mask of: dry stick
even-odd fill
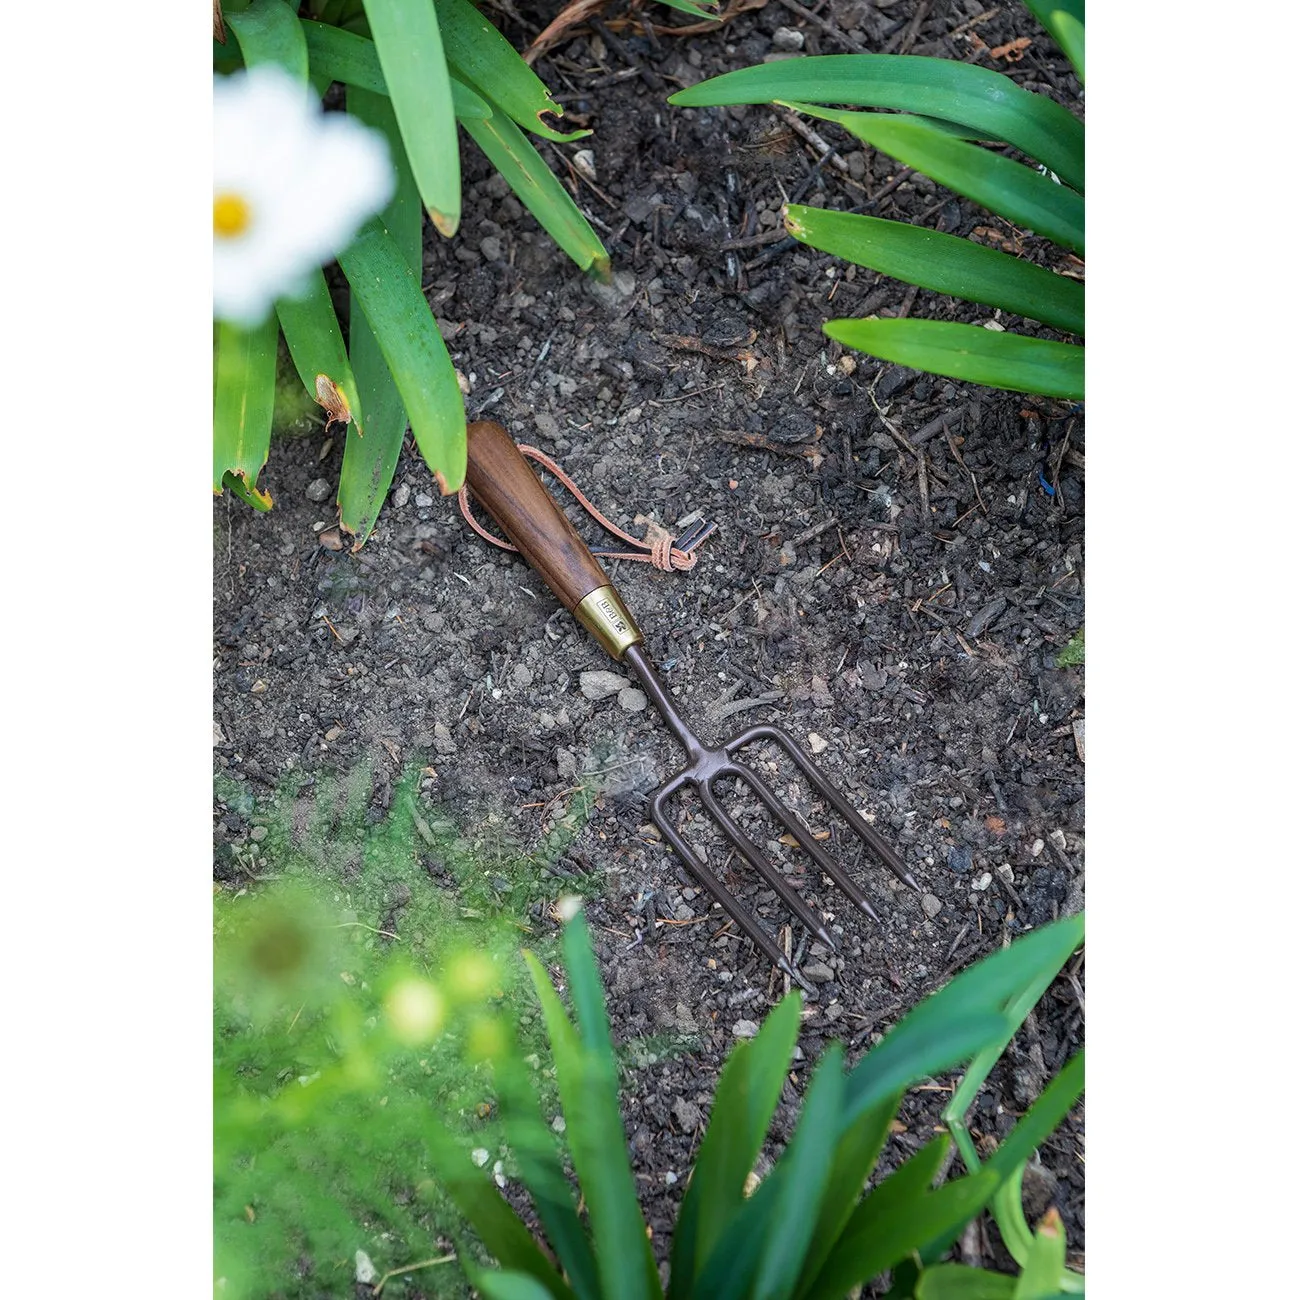
[[[793,0],[778,0],[784,7],[801,18],[817,27],[845,48],[854,53],[869,53],[868,49],[826,20]]]
[[[794,113],[787,109],[781,108],[776,111],[794,131],[815,147],[844,175],[849,175],[849,168],[847,163],[824,138]]]
[[[886,46],[883,52],[892,52],[896,45],[899,54],[906,54],[914,43],[918,34],[921,23],[928,15],[930,7],[930,0],[919,0],[914,14],[911,21],[903,32],[899,41],[891,40]]]

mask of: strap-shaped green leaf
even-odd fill
[[[435,0],[449,68],[466,82],[490,96],[494,103],[520,126],[554,141],[567,142],[591,135],[590,129],[563,133],[542,121],[543,114],[563,115],[563,109],[553,98],[545,85],[496,27],[467,0]]]
[[[716,1088],[709,1122],[678,1217],[673,1244],[670,1297],[685,1296],[723,1232],[726,1223],[743,1200],[744,1182],[752,1170],[782,1091],[798,1031],[801,1005],[800,994],[791,992],[769,1013],[754,1039],[737,1043],[730,1053]]]
[[[477,1290],[488,1300],[553,1300],[553,1294],[536,1279],[528,1274],[474,1267],[472,1271],[472,1281]]]
[[[614,1059],[614,1051],[599,973],[591,946],[590,936],[584,914],[579,912],[565,927],[562,943],[565,965],[569,978],[570,992],[577,1020],[577,1028],[584,1047],[590,1051]]]
[[[302,28],[294,10],[283,0],[252,0],[245,10],[228,10],[224,15],[227,26],[235,32],[246,67],[271,63],[283,67],[297,79],[305,82],[308,78],[308,56]]]
[[[635,1184],[628,1158],[617,1088],[617,1068],[613,1054],[589,1049],[566,1016],[558,996],[543,968],[532,953],[525,954],[547,1025],[572,1159],[587,1205],[602,1293],[634,1300],[657,1300],[661,1294],[656,1268],[636,1196]]]
[[[466,467],[465,418],[463,403],[452,364],[418,280],[382,222],[376,219],[366,224],[354,242],[338,256],[340,264],[373,332],[403,401],[414,436],[424,458],[444,495],[457,491],[464,480]]]
[[[1051,169],[1066,183],[1082,191],[1084,184],[1084,133],[1082,124],[1068,111],[1045,96],[1025,91],[1003,74],[950,60],[912,55],[852,54],[813,56],[744,68],[710,79],[671,95],[668,102],[680,106],[766,103],[779,100],[831,105],[842,104],[891,109],[937,117],[979,130],[988,139],[1004,141]]]
[[[1084,39],[1085,31],[1084,0],[1025,0],[1026,7],[1031,11],[1040,23],[1054,38],[1073,66],[1082,84],[1084,80]]]
[[[845,1128],[852,1124],[867,1110],[921,1080],[966,1061],[1005,1032],[1007,1003],[1045,969],[1058,970],[1083,940],[1084,916],[1080,914],[1040,927],[954,977],[948,984],[912,1009],[850,1073],[847,1087]],[[892,324],[931,324],[927,322],[896,321]]]
[[[349,332],[351,362],[366,419],[364,439],[352,428],[347,431],[338,492],[340,523],[354,535],[353,549],[360,549],[370,534],[390,488],[408,424],[406,408],[355,294],[350,305]],[[400,134],[387,96],[349,85],[347,89],[347,110],[361,122],[384,133],[396,173],[395,193],[380,216],[411,273],[418,276],[422,266],[423,209],[400,142]]]
[[[271,495],[257,487],[257,478],[268,457],[273,416],[278,328],[274,314],[262,325],[249,330],[224,322],[218,322],[214,382],[213,453],[213,492],[219,495],[226,486],[250,505],[262,511],[272,507]]]
[[[789,108],[838,123],[856,137],[1015,224],[1038,233],[1082,256],[1084,252],[1084,200],[1080,193],[1027,166],[935,129],[916,119],[894,114],[848,112],[790,101]]]
[[[459,226],[461,207],[459,152],[452,92],[433,0],[364,0],[366,15],[416,183],[434,226],[444,235],[450,237]]]
[[[1053,1209],[1035,1233],[1027,1257],[1022,1266],[1022,1272],[1013,1292],[1013,1300],[1054,1300],[1061,1292],[1060,1282],[1065,1269],[1066,1241],[1064,1226],[1057,1212]]]
[[[829,1183],[840,1126],[844,1084],[842,1043],[833,1042],[822,1054],[806,1094],[797,1128],[780,1160],[782,1175],[780,1192],[772,1213],[770,1229],[759,1248],[759,1260],[752,1295],[755,1300],[787,1300],[805,1269],[805,1257],[815,1229],[820,1208]]]
[[[810,246],[912,284],[1012,312],[1078,335],[1084,332],[1084,290],[1081,283],[971,241],[897,221],[789,204],[784,211],[785,228],[794,238]]]
[[[489,121],[466,120],[461,124],[505,179],[517,196],[559,246],[581,269],[607,279],[609,275],[609,257],[596,234],[573,200],[517,125],[503,112],[495,112]]]
[[[355,379],[323,272],[318,268],[308,275],[308,291],[304,297],[279,299],[276,304],[276,313],[293,361],[304,386],[314,399],[319,398],[318,377],[323,376],[339,389],[347,402],[352,423],[359,434],[364,432],[363,410]]]
[[[718,20],[718,4],[716,0],[674,0],[659,0],[666,6],[699,18],[707,20]]]
[[[388,97],[389,92],[373,41],[357,34],[311,20],[302,20],[312,75]],[[458,120],[467,117],[488,118],[492,111],[476,93],[453,76],[450,80],[454,111]],[[405,155],[404,147],[389,150],[394,158]]]
[[[1017,1280],[1011,1276],[954,1263],[935,1265],[923,1271],[915,1288],[915,1300],[1011,1300]]]
[[[1084,348],[965,324],[919,320],[861,320],[839,319],[826,322],[822,328],[830,338],[892,363],[991,387],[1081,401],[1084,395]]]

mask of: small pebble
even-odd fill
[[[368,1285],[374,1282],[378,1276],[378,1271],[365,1251],[358,1249],[355,1253],[354,1259],[355,1269],[355,1279],[358,1284]]]
[[[745,1039],[754,1038],[759,1031],[760,1025],[752,1020],[740,1019],[733,1026],[732,1032],[735,1037]]]
[[[1040,856],[1045,846],[1045,842],[1040,838],[1034,841],[1030,849],[1030,853],[1032,857],[1036,858]]]
[[[397,486],[393,493],[392,499],[395,506],[402,507],[406,505],[411,495],[411,489],[408,484],[402,483]]]
[[[923,910],[928,917],[933,918],[937,916],[942,909],[942,901],[935,895],[928,893],[923,895],[921,902]]]
[[[1008,864],[1001,864],[995,868],[995,872],[1000,880],[1007,885],[1014,885],[1015,877],[1014,869]]]
[[[597,181],[594,152],[589,149],[576,151],[572,158],[572,162],[575,170],[586,179],[593,182]]]
[[[325,529],[319,533],[318,542],[322,548],[337,552],[344,549],[345,544],[340,528],[335,527]]]
[[[567,1126],[566,1121],[563,1115],[557,1115],[551,1125],[552,1129],[557,1133],[562,1133],[566,1131]]]
[[[434,499],[429,493],[418,492],[415,499],[417,507],[424,508],[431,507],[434,503]]]
[[[834,973],[828,965],[820,961],[806,964],[802,967],[802,974],[809,980],[816,983],[826,983],[834,978]]]
[[[828,742],[816,732],[808,734],[808,746],[813,754],[821,754],[828,746]]]
[[[474,1164],[481,1168],[485,1166],[489,1158],[489,1152],[483,1148],[476,1148],[471,1151],[471,1158]]]
[[[983,872],[971,885],[971,890],[978,892],[982,892],[988,889],[992,881],[993,877],[991,872]]]
[[[664,1176],[665,1186],[674,1186],[678,1181],[678,1177],[676,1173],[670,1170],[665,1172]]]
[[[311,501],[319,503],[328,499],[332,490],[329,480],[321,477],[312,481],[307,487],[306,494]]]
[[[780,27],[773,33],[772,42],[773,49],[784,52],[791,52],[801,50],[804,46],[804,33],[798,29],[787,27]]]
[[[959,873],[968,872],[972,866],[972,853],[969,847],[962,845],[952,845],[948,853],[948,865],[950,870]]]
[[[628,686],[619,691],[618,702],[620,707],[629,712],[638,712],[644,710],[647,706],[647,698],[643,692],[635,688]]]
[[[479,248],[485,260],[490,261],[498,261],[502,256],[502,245],[499,238],[490,235],[485,237],[480,241]]]
[[[627,678],[608,670],[589,670],[579,673],[579,684],[581,692],[587,700],[598,701],[619,693],[628,688]]]
[[[254,826],[250,831],[250,838],[256,842],[260,842],[266,838],[268,832],[266,827],[262,826]]]
[[[512,671],[512,679],[517,686],[525,687],[532,686],[534,679],[533,671],[526,665],[521,663],[515,665]]]

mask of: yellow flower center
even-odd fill
[[[214,196],[214,234],[221,238],[234,238],[245,234],[250,226],[252,213],[249,204],[241,195],[230,193],[222,193]]]

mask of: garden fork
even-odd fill
[[[680,834],[665,809],[671,796],[689,785],[730,844],[761,876],[805,926],[828,948],[836,943],[824,924],[717,799],[712,786],[721,778],[735,778],[748,787],[769,813],[853,903],[874,920],[881,919],[856,884],[755,770],[735,758],[736,752],[752,742],[768,741],[780,746],[810,783],[900,880],[918,892],[920,888],[899,857],[785,731],[773,725],[756,725],[716,747],[705,744],[684,720],[644,652],[642,634],[599,563],[523,457],[504,428],[493,421],[480,421],[469,425],[467,482],[473,493],[563,604],[594,636],[615,661],[628,665],[689,758],[689,765],[668,780],[651,797],[651,816],[656,826],[693,875],[741,929],[782,972],[807,987],[785,953],[749,909],[729,891]]]

